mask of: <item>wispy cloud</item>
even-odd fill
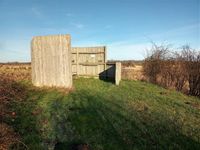
[[[73,22],[70,24],[79,29],[83,29],[85,26],[84,25],[80,23],[75,23]]]
[[[112,25],[107,25],[103,28],[108,29],[112,28]]]
[[[96,41],[91,40],[87,39],[89,40],[75,40],[72,42],[72,46],[77,47],[85,47],[100,46],[105,46],[105,44],[96,42]]]
[[[34,15],[39,18],[42,18],[43,16],[42,12],[37,8],[36,7],[32,7],[31,10]]]
[[[4,45],[1,41],[0,44],[0,50],[3,49]]]
[[[146,36],[152,39],[164,38],[166,39],[179,36],[179,37],[182,36],[186,35],[190,33],[195,33],[196,35],[200,34],[198,33],[200,29],[200,25],[198,22],[197,24],[193,24],[189,25],[176,28],[165,31],[160,33],[150,35]]]
[[[71,13],[65,13],[65,16],[70,17],[75,16]]]
[[[6,49],[8,50],[0,51],[1,55],[0,56],[0,62],[11,62],[15,61],[22,62],[29,62],[30,60],[30,51],[26,50],[12,50],[8,49],[10,50]]]
[[[29,39],[21,39],[15,40],[11,38],[12,39],[6,40],[1,41],[4,43],[4,44],[2,48],[1,50],[0,48],[0,62],[4,62],[19,61],[23,62],[30,61],[30,45],[26,43],[30,43]]]
[[[126,59],[132,59],[139,60],[144,59],[146,54],[146,50],[150,48],[151,46],[151,44],[149,43],[134,43],[136,44],[132,43],[133,44],[126,42],[116,42],[108,44],[108,46],[107,46],[109,50],[108,51],[108,58],[111,59],[117,59],[121,60]]]
[[[141,39],[139,40],[144,42],[140,43],[142,42],[133,42],[135,41],[134,39],[130,39],[122,41],[119,41],[108,44],[108,50],[109,48],[108,54],[108,58],[111,59],[144,59],[146,55],[146,51],[152,47],[152,41],[159,45],[163,44],[166,45],[170,45],[177,48],[178,47],[185,44],[184,42],[190,42],[187,44],[192,44],[191,46],[198,50],[200,47],[199,42],[200,44],[200,24],[193,24],[189,25],[176,28],[166,31],[156,34],[134,38],[137,39]],[[189,35],[190,38],[192,34],[192,40],[186,37]]]

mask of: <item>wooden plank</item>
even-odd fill
[[[78,60],[79,56],[79,52],[77,48],[76,53],[76,72],[77,76],[79,73],[79,58]]]
[[[100,65],[104,65],[106,63],[79,63],[79,65],[97,65],[95,66]]]
[[[104,54],[104,52],[79,52],[79,54]],[[72,54],[76,54],[76,52],[72,52]]]
[[[104,50],[104,72],[106,69],[106,63],[107,61],[106,58],[107,60],[106,56],[106,52],[107,50],[105,45]]]

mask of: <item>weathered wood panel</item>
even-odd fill
[[[32,39],[31,48],[31,53],[32,79],[32,83],[36,86],[50,86],[63,87],[68,88],[72,86],[72,77],[71,56],[71,42],[70,35],[53,35],[51,36],[39,36],[35,37]]]
[[[72,73],[77,75],[90,76],[99,76],[104,70],[105,72],[106,66],[106,47],[102,46],[104,47],[73,47],[71,48],[72,56]]]

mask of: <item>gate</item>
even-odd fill
[[[106,47],[104,46],[100,47],[73,47],[71,48],[72,56],[72,71],[73,75],[84,76],[94,76],[99,77],[100,74],[106,70]]]

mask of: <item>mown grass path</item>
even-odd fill
[[[25,143],[32,149],[42,149],[47,146],[56,144],[56,149],[69,149],[73,144],[80,143],[87,143],[94,150],[113,150],[152,149],[200,149],[200,99],[194,97],[190,97],[172,90],[167,90],[157,86],[143,82],[135,81],[122,81],[120,86],[116,86],[111,83],[93,79],[88,79],[80,78],[74,80],[75,90],[67,95],[55,90],[37,90],[33,88],[29,88],[27,98],[21,105],[16,104],[14,108],[19,116],[15,121],[15,127],[21,134]]]

